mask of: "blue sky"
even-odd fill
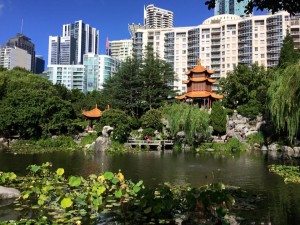
[[[47,60],[48,46],[48,36],[62,35],[62,26],[80,19],[94,27],[100,31],[99,54],[105,54],[105,41],[107,36],[111,40],[117,40],[130,38],[128,27],[128,23],[143,23],[143,10],[145,5],[153,4],[158,7],[169,10],[174,12],[174,27],[185,26],[193,26],[201,24],[207,18],[213,15],[213,10],[208,10],[204,0],[187,0],[185,1],[179,0],[89,0],[0,0],[0,44],[5,44],[9,38],[14,37],[16,33],[21,31],[22,18],[23,20],[23,34],[31,38],[36,46],[36,54],[43,55]]]

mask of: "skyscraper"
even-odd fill
[[[36,55],[35,59],[36,65],[36,66],[35,70],[36,74],[42,74],[44,72],[45,66],[45,59],[44,61],[43,56],[39,55]]]
[[[17,33],[16,37],[10,38],[7,43],[7,46],[13,47],[17,47],[27,51],[31,56],[31,71],[34,72],[35,72],[35,47],[34,43],[32,43],[30,38],[25,36],[25,35],[18,33]]]
[[[132,57],[133,51],[133,44],[132,39],[126,39],[124,40],[120,40],[110,41],[109,44],[110,48],[109,55],[121,61],[125,61],[128,57]]]
[[[83,62],[83,55],[89,53],[98,54],[99,31],[95,28],[90,27],[88,24],[83,23],[83,20],[78,20],[80,21],[76,21],[72,24],[64,24],[63,27],[63,32],[62,37],[69,37],[74,38],[75,42],[75,64],[82,64]]]
[[[11,47],[7,46],[2,46],[4,47],[0,47],[0,66],[4,66],[3,67],[8,69],[12,69],[16,67],[20,67],[29,70],[31,69],[31,56],[26,50],[19,48],[15,46]]]
[[[248,15],[244,12],[246,6],[249,2],[249,0],[245,0],[240,2],[237,1],[239,0],[216,0],[215,10],[214,14],[216,15],[229,14],[233,14],[241,16],[245,16]]]
[[[152,4],[150,5],[148,5],[144,10],[144,25],[148,28],[153,28],[151,29],[160,28],[172,28],[173,26],[173,12],[163,9],[156,7]]]

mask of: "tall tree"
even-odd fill
[[[144,85],[142,93],[142,100],[144,111],[162,106],[164,101],[169,97],[174,96],[173,85],[174,77],[174,73],[172,68],[170,64],[160,59],[154,53],[152,47],[147,47],[147,51],[142,64],[141,75]]]
[[[258,8],[257,9],[262,11],[266,9],[272,12],[273,13],[283,10],[288,12],[291,14],[300,13],[300,1],[298,0],[253,0],[249,1],[245,9],[246,13],[252,13],[254,8]],[[208,0],[204,3],[209,6],[207,7],[210,9],[215,8],[215,4],[217,0]],[[247,1],[245,0],[238,0],[238,2]]]
[[[220,86],[222,91],[224,95],[223,103],[225,107],[233,109],[238,109],[240,113],[246,116],[255,116],[259,113],[263,113],[266,108],[266,101],[267,91],[269,86],[272,79],[272,71],[270,70],[267,71],[264,67],[253,64],[252,66],[242,65],[238,65],[232,72],[228,73],[226,79],[222,79],[220,82]]]
[[[220,101],[216,101],[213,103],[212,110],[210,116],[210,123],[214,130],[217,134],[222,134],[226,132],[226,126],[227,122],[226,113],[221,104]]]
[[[121,66],[116,74],[110,79],[106,81],[104,85],[103,94],[109,98],[109,101],[112,107],[124,110],[133,117],[138,118],[149,109],[161,107],[167,99],[174,94],[172,84],[174,80],[174,73],[170,64],[154,56],[152,48],[147,48],[147,52],[144,58],[140,61],[135,58],[128,58]]]
[[[141,79],[140,72],[140,62],[135,58],[127,58],[125,62],[121,66],[116,74],[104,83],[103,95],[108,99],[108,103],[110,104],[112,108],[122,109],[128,113],[133,117],[139,117],[141,109],[140,110],[141,104],[141,97],[142,89],[144,88],[143,83]]]
[[[300,57],[300,54],[295,50],[294,45],[293,39],[288,30],[287,33],[287,34],[283,41],[283,45],[281,49],[278,66],[280,68],[285,68],[289,65],[296,63]]]
[[[300,116],[300,60],[298,63],[291,65],[287,66],[284,70],[277,70],[276,73],[275,78],[270,87],[268,91],[268,95],[270,99],[269,108],[274,122],[277,126],[277,130],[282,131],[287,131],[290,141],[293,142],[293,139],[298,136],[299,132]]]

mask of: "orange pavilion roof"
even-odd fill
[[[189,75],[192,73],[201,73],[206,72],[210,74],[212,74],[215,72],[212,70],[208,70],[203,66],[201,65],[201,61],[199,58],[198,63],[198,65],[192,69],[188,71],[184,74]]]
[[[100,118],[102,116],[102,112],[99,108],[98,110],[97,104],[96,107],[93,109],[89,111],[83,111],[82,114],[88,118]]]
[[[212,92],[204,91],[191,91],[193,92],[189,92],[183,95],[175,97],[180,100],[181,100],[187,97],[188,98],[205,98],[211,96],[213,98],[218,99],[222,99],[223,97],[223,95],[219,95]]]
[[[192,81],[193,82],[202,82],[207,80],[208,81],[211,83],[213,83],[217,81],[214,79],[209,78],[205,77],[201,77],[199,78],[191,78],[188,80],[184,80],[183,83],[186,84],[187,84]]]

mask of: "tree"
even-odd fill
[[[210,117],[210,123],[214,130],[217,134],[222,134],[226,132],[226,126],[227,122],[226,113],[224,109],[223,109],[221,104],[219,101],[215,101],[212,106],[212,109]]]
[[[298,0],[275,0],[277,1],[271,0],[253,0],[249,1],[245,9],[245,12],[250,13],[252,13],[254,8],[258,8],[256,9],[262,11],[266,9],[272,12],[273,13],[283,10],[288,12],[291,14],[300,13],[300,1]],[[204,4],[208,5],[208,9],[216,8],[215,7],[216,0],[207,0]],[[247,1],[245,0],[238,0],[238,2]]]
[[[281,49],[278,65],[279,68],[285,68],[289,65],[296,63],[299,59],[300,58],[300,54],[295,50],[294,45],[293,39],[288,30],[287,33],[287,34],[283,41],[283,45]]]
[[[125,112],[118,109],[111,109],[103,112],[102,116],[96,128],[99,134],[101,132],[104,126],[110,126],[114,128],[113,133],[113,139],[117,141],[122,143],[126,142],[129,136],[132,119],[131,117],[127,116]]]
[[[264,67],[254,64],[251,66],[243,65],[239,65],[232,71],[228,73],[226,79],[221,79],[220,83],[220,87],[222,91],[224,96],[223,103],[226,108],[236,109],[245,116],[255,117],[258,113],[262,113],[265,111],[266,107],[267,91],[269,86],[272,79],[272,70],[267,71]],[[249,106],[252,109],[248,109]]]
[[[152,48],[147,48],[147,53],[142,61],[140,61],[136,58],[128,58],[121,66],[116,74],[112,78],[107,80],[104,85],[103,94],[109,99],[108,102],[114,108],[122,109],[133,117],[138,118],[149,109],[161,107],[168,98],[174,95],[172,84],[174,80],[174,73],[170,64],[154,56]]]
[[[142,90],[142,106],[145,112],[146,111],[153,108],[157,108],[163,105],[163,104],[167,98],[175,95],[173,90],[174,72],[170,64],[158,58],[154,53],[152,47],[147,47],[147,51],[142,64],[141,73],[144,88]]]
[[[277,131],[287,131],[290,142],[293,142],[293,139],[298,136],[299,132],[300,114],[300,66],[300,62],[292,65],[287,66],[284,70],[277,70],[274,81],[272,82],[270,87],[268,91],[268,95],[270,99],[269,107],[273,120],[277,127]]]
[[[50,81],[38,75],[31,74],[30,72],[23,69],[18,68],[8,71],[0,72],[0,82],[2,98],[0,98],[0,134],[10,136],[14,134],[20,134],[21,138],[39,138],[43,135],[49,135],[55,133],[67,132],[71,121],[75,118],[74,110],[69,103],[60,98],[56,89]]]
[[[201,110],[197,107],[192,106],[185,103],[181,103],[179,104],[166,105],[163,109],[163,117],[168,120],[168,125],[172,138],[176,138],[178,132],[184,131],[185,137],[184,135],[185,140],[191,147],[195,147],[208,140],[211,136],[211,131],[209,127],[209,115],[207,111]]]
[[[143,82],[140,76],[140,62],[135,58],[127,58],[125,62],[121,64],[121,65],[118,71],[114,76],[104,82],[103,88],[103,95],[108,99],[108,103],[113,108],[121,109],[125,111],[133,117],[139,117],[141,113],[141,93],[143,88]]]
[[[160,110],[156,109],[152,109],[148,111],[140,118],[141,122],[143,128],[153,128],[155,130],[161,131],[162,127],[162,114]]]

